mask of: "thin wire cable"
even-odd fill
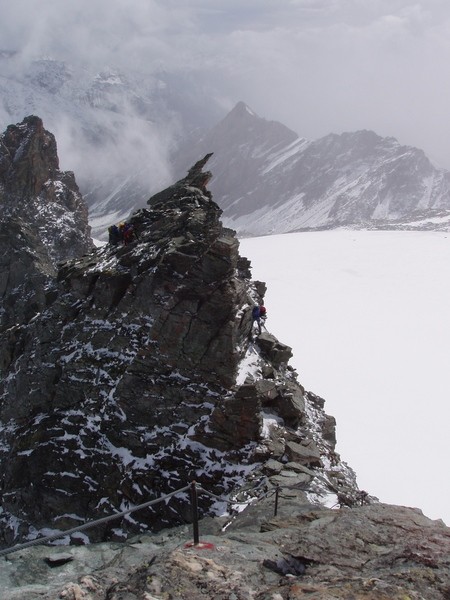
[[[227,504],[240,505],[249,505],[251,504],[249,500],[245,501],[235,501],[228,498],[220,497],[209,491],[200,486],[197,486],[198,491],[203,492],[219,501],[226,502]],[[272,494],[276,492],[273,490],[269,490],[261,496],[257,497],[255,496],[257,502],[267,497]],[[253,489],[257,490],[262,484]]]

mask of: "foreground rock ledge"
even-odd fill
[[[201,541],[213,545],[199,548],[185,545],[192,539],[190,528],[184,526],[152,536],[141,536],[126,544],[99,544],[65,549],[41,547],[10,555],[4,565],[1,585],[10,600],[25,600],[65,598],[71,600],[155,600],[211,598],[219,600],[293,600],[300,598],[319,600],[343,599],[366,600],[442,600],[450,598],[450,529],[441,522],[428,519],[417,509],[381,504],[335,510],[313,505],[295,505],[287,498],[281,499],[279,517],[272,517],[273,503],[267,500],[247,509],[227,525],[225,518],[207,519],[200,523]],[[52,568],[48,565],[50,556],[70,553],[74,559]]]

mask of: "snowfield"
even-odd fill
[[[253,277],[266,282],[268,287],[265,303],[268,311],[267,328],[283,342],[292,346],[294,355],[290,364],[297,369],[300,383],[326,400],[325,410],[337,419],[338,453],[356,471],[359,486],[384,502],[421,508],[429,518],[441,518],[450,526],[450,478],[448,474],[450,403],[449,351],[450,335],[450,234],[441,232],[367,231],[336,230],[320,232],[277,235],[241,240],[241,254],[251,259]]]

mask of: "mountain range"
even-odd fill
[[[262,119],[240,101],[229,114],[200,140],[183,149],[183,156],[201,154],[207,149],[215,154],[210,164],[214,176],[210,187],[224,212],[224,223],[233,228],[242,236],[276,234],[296,231],[342,227],[373,228],[436,227],[440,219],[443,227],[449,222],[450,200],[450,172],[435,168],[420,149],[400,145],[394,138],[383,138],[368,130],[329,135],[314,141],[308,141],[279,123]]]
[[[242,101],[227,114],[220,102],[204,86],[180,73],[161,73],[149,77],[137,72],[107,68],[97,73],[58,60],[42,59],[29,62],[24,67],[17,53],[4,51],[0,55],[0,115],[7,124],[21,121],[26,115],[38,114],[58,137],[59,151],[65,166],[75,171],[80,189],[88,205],[94,237],[105,240],[107,225],[126,218],[130,212],[145,205],[148,195],[183,176],[192,163],[208,153],[214,153],[209,165],[214,176],[209,187],[223,212],[224,223],[243,236],[340,227],[416,229],[447,229],[450,219],[450,176],[448,171],[435,167],[420,149],[401,145],[393,137],[383,137],[366,130],[328,135],[316,140],[307,140],[280,123],[261,118]]]

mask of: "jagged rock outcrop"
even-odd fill
[[[60,171],[55,138],[51,133],[45,130],[41,118],[29,115],[18,125],[10,125],[0,137],[0,204],[2,213],[0,219],[0,294],[3,300],[0,312],[0,330],[16,324],[27,322],[47,305],[47,286],[51,278],[55,276],[57,263],[82,254],[92,248],[87,210],[76,183],[73,173]]]
[[[38,235],[34,228],[19,218],[12,217],[0,221],[0,296],[2,300],[0,311],[0,330],[5,329],[13,324],[28,322],[46,305],[46,286],[48,281],[56,275],[56,270],[49,256],[47,248]]]
[[[201,496],[201,513],[218,510],[231,495],[257,496],[274,485],[299,486],[302,502],[359,497],[354,474],[335,452],[334,425],[318,397],[304,391],[287,363],[292,351],[268,333],[253,341],[251,335],[251,307],[262,301],[265,285],[250,279],[249,261],[239,256],[239,244],[234,232],[221,226],[221,211],[204,187],[212,174],[202,171],[208,156],[191,168],[186,178],[148,200],[148,206],[130,217],[136,237],[129,245],[108,245],[60,265],[57,275],[46,282],[45,304],[34,318],[7,329],[0,335],[0,364],[3,376],[0,382],[0,470],[2,478],[1,540],[5,546],[48,530],[66,530],[76,525],[158,497],[180,488],[194,479],[224,501]],[[71,541],[96,541],[106,538],[124,540],[130,532],[151,530],[191,520],[188,498],[174,496],[170,501],[127,518],[71,537]]]

